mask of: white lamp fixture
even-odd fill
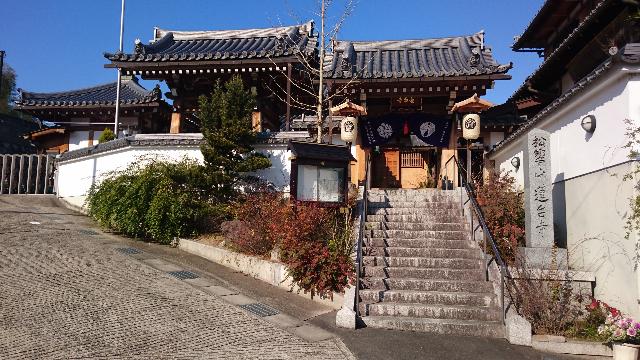
[[[480,134],[480,115],[473,113],[469,114],[465,114],[462,120],[463,138],[469,140],[474,140],[479,138]]]
[[[588,115],[584,117],[583,117],[581,121],[581,127],[588,133],[592,133],[595,131],[596,127],[596,119],[594,115]]]
[[[519,169],[520,165],[520,158],[516,156],[511,159],[511,164],[516,170],[517,171]]]

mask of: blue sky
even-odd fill
[[[102,52],[118,50],[120,0],[6,0],[2,7],[4,14],[0,27],[0,49],[7,51],[6,62],[14,68],[18,76],[18,86],[27,90],[44,92],[75,89],[116,80],[116,70],[103,68],[106,61]],[[495,58],[502,63],[513,62],[512,80],[496,82],[496,87],[487,94],[487,99],[499,103],[504,101],[541,62],[535,53],[513,53],[510,48],[514,37],[522,32],[542,4],[540,0],[360,0],[352,16],[348,18],[339,35],[340,39],[363,40],[411,39],[471,34],[482,29],[486,30],[486,43],[493,48]],[[151,39],[154,25],[166,29],[189,30],[212,30],[269,27],[313,18],[317,0],[127,0],[125,24],[125,51],[131,52],[135,39],[139,38],[145,42]],[[338,9],[345,0],[335,0],[334,8]],[[145,82],[149,88],[154,84]]]

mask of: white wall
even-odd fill
[[[264,154],[271,160],[272,167],[260,170],[255,173],[255,175],[273,184],[279,191],[290,192],[290,186],[291,164],[290,158],[291,156],[291,151],[287,150],[287,144],[261,144],[254,146],[255,150]]]
[[[632,163],[628,163],[629,149],[625,149],[627,126],[625,119],[633,120],[636,128],[640,123],[640,67],[628,68],[619,65],[551,114],[535,127],[549,131],[551,135],[551,164],[554,204],[554,222],[556,226],[556,236],[561,243],[565,243],[569,251],[569,266],[575,270],[592,271],[596,276],[595,295],[634,316],[640,316],[639,300],[640,278],[634,267],[637,241],[635,234],[625,240],[625,216],[629,211],[629,199],[636,194],[633,185],[635,181],[622,181],[622,177],[631,170]],[[518,139],[491,155],[489,159],[494,160],[498,169],[514,171],[511,160],[516,155],[523,163],[515,174],[519,187],[524,185],[524,160],[525,136],[521,135]],[[595,115],[597,125],[594,134],[585,133],[580,124],[585,115]]]
[[[69,151],[77,150],[78,149],[85,148],[89,146],[89,131],[71,131],[69,138]]]
[[[59,162],[57,178],[57,195],[77,206],[81,207],[91,186],[105,176],[113,172],[125,169],[133,163],[155,159],[166,161],[179,161],[186,158],[202,162],[203,158],[199,146],[195,145],[185,146],[172,145],[172,146],[130,146],[110,151],[75,159]],[[272,145],[257,145],[256,150],[268,156],[272,163],[272,167],[258,171],[255,175],[275,185],[279,190],[288,192],[291,169],[290,160],[291,153],[287,149],[287,144],[274,144]],[[148,134],[143,136],[149,137],[158,135]]]
[[[630,74],[626,68],[611,69],[608,74],[558,109],[534,127],[549,131],[551,135],[551,161],[552,181],[556,182],[622,163],[627,160],[628,150],[623,148],[627,140],[626,136],[627,126],[623,120],[631,119],[640,124],[640,74]],[[491,155],[490,159],[495,160],[497,169],[513,169],[509,161],[515,156],[520,156],[522,164],[524,160],[522,154],[525,144],[525,136],[521,135],[518,139]],[[587,115],[595,115],[598,126],[593,134],[586,133],[581,126],[581,119]],[[524,176],[517,176],[520,186],[524,186]],[[640,67],[634,70],[640,71]]]
[[[202,155],[198,146],[174,146],[152,147],[133,147],[129,146],[116,150],[59,162],[57,178],[57,195],[77,206],[82,206],[91,186],[110,173],[127,168],[131,164],[141,161],[156,159],[167,161],[177,161],[187,158],[202,162]]]

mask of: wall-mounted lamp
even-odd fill
[[[582,129],[588,133],[592,133],[595,131],[596,127],[596,119],[594,115],[588,115],[584,117],[583,117],[581,121],[581,125]]]
[[[520,165],[520,158],[516,156],[511,159],[511,163],[512,165],[516,170],[517,171],[519,169]]]

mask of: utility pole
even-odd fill
[[[317,143],[322,143],[322,135],[323,121],[322,117],[323,107],[323,79],[324,56],[325,52],[325,0],[322,0],[321,5],[321,31],[320,38],[321,42],[320,46],[319,81],[318,102],[317,107],[317,117],[318,115],[317,124]]]
[[[4,60],[5,52],[4,50],[0,50],[0,97],[2,93],[3,72]]]
[[[121,78],[122,72],[121,68],[118,68],[117,83],[116,94],[115,117],[114,133],[117,139],[118,136],[120,103],[120,98]],[[125,4],[125,0],[122,0],[121,10],[120,27],[119,48],[119,52],[122,53],[123,49],[123,40],[124,24]]]

